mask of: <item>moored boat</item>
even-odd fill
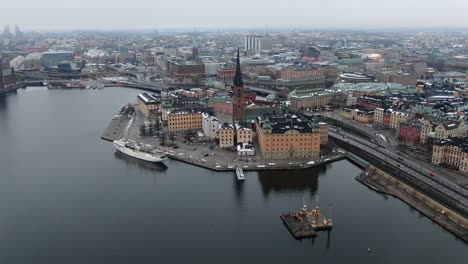
[[[120,139],[113,141],[113,143],[117,150],[127,155],[132,157],[150,162],[161,162],[167,159],[166,154],[162,151],[149,148],[143,144],[136,142],[129,141]]]

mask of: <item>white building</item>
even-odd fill
[[[255,154],[255,149],[252,144],[244,143],[237,145],[237,152],[239,156],[254,156]]]
[[[270,37],[262,36],[258,36],[252,35],[250,36],[246,36],[245,39],[245,49],[248,50],[271,50],[272,48],[272,40]]]
[[[203,113],[202,122],[202,126],[203,132],[205,135],[206,140],[215,140],[217,136],[219,129],[220,122],[219,121],[216,117],[208,115],[207,113]]]

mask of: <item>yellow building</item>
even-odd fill
[[[261,153],[264,159],[283,159],[306,158],[315,158],[320,156],[320,145],[321,141],[320,126],[316,124],[307,121],[303,121],[297,118],[286,115],[287,116],[270,116],[265,119],[258,117],[256,128],[256,132],[258,139]]]
[[[242,143],[252,143],[253,138],[253,134],[252,129],[244,127],[238,127],[236,130],[236,136],[237,140],[236,142],[237,144]]]
[[[219,141],[219,147],[222,148],[234,148],[235,130],[234,125],[229,123],[223,123],[219,125],[218,137]]]
[[[142,93],[137,96],[137,106],[140,111],[146,116],[144,117],[149,117],[152,110],[156,110],[161,109],[161,102],[160,97],[154,94]]]
[[[359,122],[366,123],[370,123],[374,122],[374,111],[367,111],[358,109],[344,108],[341,111],[341,117],[346,119],[355,120]]]
[[[449,137],[463,137],[465,134],[466,130],[465,125],[463,120],[459,120],[461,121],[455,121],[445,122],[440,124],[436,126],[435,131],[435,136],[437,140],[440,140],[445,139]]]
[[[442,140],[435,144],[433,148],[432,163],[436,165],[443,165],[453,169],[456,169],[464,173],[468,173],[468,138],[462,138],[450,137],[450,138]]]
[[[202,129],[203,125],[202,124],[202,113],[198,111],[190,110],[176,110],[168,114],[168,124],[169,134],[173,135],[180,134],[185,134],[191,132],[195,132]]]
[[[406,121],[409,119],[409,115],[406,113],[401,112],[397,111],[393,111],[391,114],[390,119],[390,128],[396,129],[399,128],[400,124],[402,121]]]
[[[426,144],[428,136],[432,131],[433,129],[433,125],[431,121],[425,119],[421,119],[420,122],[422,123],[420,139],[420,143],[422,144]]]

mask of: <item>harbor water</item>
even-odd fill
[[[100,90],[53,90],[31,87],[0,99],[0,263],[291,263],[304,261],[322,263],[466,263],[468,256],[468,246],[463,242],[396,198],[378,194],[353,179],[362,170],[346,160],[306,170],[245,172],[245,181],[239,182],[233,172],[219,173],[171,160],[162,165],[139,161],[116,152],[112,143],[99,139],[109,122],[122,105],[135,101],[138,91],[122,88],[108,88]],[[293,238],[283,224],[279,216],[290,211],[299,211],[304,199],[311,209],[318,203],[323,214],[334,219],[332,232],[318,232],[317,238],[298,241]]]

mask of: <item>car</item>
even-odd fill
[[[210,154],[205,154],[204,157],[208,157],[209,155]]]
[[[176,149],[178,149],[180,147],[176,145],[175,144],[173,148]]]
[[[433,177],[437,176],[436,175],[434,172],[430,172],[429,175]]]

